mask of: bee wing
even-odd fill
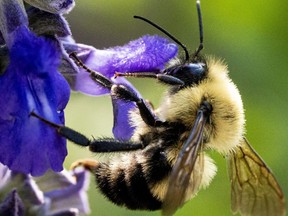
[[[241,215],[266,216],[285,216],[285,202],[283,193],[274,176],[264,162],[253,149],[244,137],[241,144],[228,158],[228,168],[231,185],[231,208],[233,212],[240,212]]]
[[[193,183],[193,188],[188,191],[192,192],[198,189],[202,178],[203,162],[203,154],[201,152],[203,145],[203,141],[202,139],[204,126],[207,120],[207,116],[204,112],[200,110],[197,115],[195,123],[192,129],[188,138],[184,144],[179,154],[169,179],[168,187],[163,203],[162,210],[162,214],[166,216],[174,214],[178,208],[184,204],[187,191],[191,177],[191,174],[197,162],[201,170],[197,172],[193,172],[193,177],[192,175]]]

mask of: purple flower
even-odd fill
[[[51,213],[56,214],[59,212],[64,212],[70,209],[74,209],[73,211],[82,215],[90,212],[89,202],[88,199],[87,192],[89,184],[89,173],[80,167],[70,172],[64,170],[60,173],[50,172],[46,173],[46,175],[40,177],[34,178],[36,183],[44,194],[46,202],[49,206],[48,211]],[[45,209],[47,212],[47,204]]]
[[[36,176],[42,175],[49,169],[59,172],[63,169],[63,162],[67,154],[66,143],[65,139],[58,134],[54,128],[29,115],[34,112],[46,119],[57,124],[64,124],[64,109],[69,99],[70,89],[65,77],[73,89],[87,94],[98,95],[109,94],[111,89],[106,89],[91,80],[87,72],[77,67],[67,54],[75,50],[87,66],[101,73],[116,84],[123,84],[140,96],[134,87],[124,78],[120,77],[116,79],[113,78],[115,72],[130,72],[149,71],[160,72],[168,61],[176,55],[178,46],[159,36],[144,36],[125,45],[104,50],[99,50],[89,46],[77,44],[71,39],[69,26],[61,14],[66,13],[74,6],[74,0],[25,0],[31,5],[25,4],[18,0],[1,0],[0,5],[0,41],[1,45],[0,50],[0,138],[0,162],[6,165],[12,170]],[[133,132],[133,128],[129,123],[128,114],[131,109],[135,108],[135,103],[125,101],[111,97],[114,111],[114,122],[113,133],[116,138],[126,140],[130,138]]]
[[[117,72],[147,72],[151,71],[157,73],[164,69],[166,63],[176,55],[178,50],[176,45],[168,40],[157,35],[153,36],[146,35],[123,46],[119,46],[103,50],[99,50],[87,45],[78,44],[72,43],[74,42],[63,43],[68,52],[76,52],[78,57],[90,68],[102,74],[111,80],[113,83],[122,84],[128,87],[138,95],[140,95],[134,87],[123,77],[113,78],[116,71]],[[134,102],[129,102],[118,99],[112,98],[113,109],[114,113],[114,122],[113,133],[116,139],[129,140],[133,132],[134,128],[129,123],[128,112],[136,106]],[[92,95],[101,95],[110,93],[110,90],[101,86],[93,81],[84,69],[80,69],[79,73],[75,76],[74,74],[75,79],[70,80],[70,84],[73,90]]]
[[[41,215],[60,216],[67,215],[71,216],[82,215],[87,215],[90,211],[88,201],[87,192],[89,181],[89,173],[80,168],[75,170],[72,172],[64,171],[57,173],[50,171],[40,177],[34,178],[29,175],[15,172],[8,169],[7,167],[0,164],[0,215],[11,215],[15,216],[30,215]]]
[[[28,19],[23,6],[18,1],[12,0],[3,0],[0,4],[1,12],[0,18],[1,24],[0,29],[5,42],[6,49],[9,49],[9,63],[1,74],[0,79],[0,145],[1,152],[0,157],[0,162],[6,165],[12,170],[26,173],[30,173],[35,176],[44,174],[49,169],[60,172],[63,168],[62,165],[67,153],[65,139],[58,135],[54,129],[40,122],[29,115],[33,111],[56,123],[64,124],[64,116],[63,111],[68,101],[70,93],[69,85],[58,70],[61,56],[61,50],[56,39],[51,38],[39,37],[30,31],[28,27]]]

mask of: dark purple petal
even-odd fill
[[[51,13],[55,13],[59,14],[68,13],[75,5],[75,4],[74,0],[24,0],[31,5],[40,9]]]
[[[3,45],[1,46],[0,47],[0,75],[6,70],[9,63],[9,58],[8,51],[9,53],[7,46]]]
[[[0,17],[0,30],[4,39],[6,43],[9,48],[12,46],[15,35],[13,35],[13,32],[18,28],[23,25],[28,25],[28,20],[27,15],[25,11],[24,6],[22,1],[14,0],[1,0],[0,3],[0,12],[1,10]]]
[[[0,45],[4,45],[5,43],[2,33],[0,31]]]
[[[4,200],[0,205],[0,215],[13,216],[24,216],[24,207],[23,203],[16,190],[13,190],[8,194]]]
[[[69,26],[67,22],[63,16],[59,14],[54,14],[35,8],[31,6],[27,11],[27,12],[29,19],[29,28],[34,30],[32,31],[37,35],[56,35],[60,37],[64,37],[72,34],[71,33]]]
[[[63,110],[68,101],[70,92],[68,84],[65,80],[58,72],[59,58],[60,54],[54,41],[37,37],[30,32],[23,26],[17,30],[14,44],[10,51],[10,63],[7,69],[0,78],[0,132],[0,149],[1,147],[0,161],[12,170],[27,173],[34,175],[42,175],[49,167],[55,171],[60,171],[63,169],[62,164],[67,153],[65,139],[61,137],[56,133],[54,128],[48,126],[29,114],[33,111],[55,123],[64,123],[59,120],[63,120]]]
[[[18,216],[24,216],[24,207],[23,203],[16,190],[12,190],[6,197],[5,200],[1,203],[0,208],[0,215]]]

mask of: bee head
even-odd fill
[[[179,79],[184,82],[184,85],[181,87],[185,87],[190,86],[194,84],[197,84],[206,77],[207,73],[207,66],[205,61],[202,61],[198,62],[193,62],[189,63],[179,64],[169,67],[162,72],[165,74],[170,75]]]
[[[185,62],[179,65],[174,66],[167,68],[164,72],[169,75],[171,75],[183,81],[184,83],[184,87],[189,86],[195,84],[197,84],[206,77],[208,69],[207,68],[207,64],[205,60],[200,54],[200,53],[204,46],[203,45],[203,31],[202,16],[201,12],[200,3],[201,2],[197,1],[197,9],[199,28],[199,36],[200,42],[198,47],[191,57],[190,58],[189,53],[187,50],[186,46],[177,40],[173,40],[178,43],[183,49],[185,53]]]
[[[191,57],[189,53],[187,47],[176,38],[160,26],[145,18],[140,16],[134,16],[134,18],[140,19],[148,23],[158,29],[169,37],[180,46],[181,46],[184,51],[185,55],[184,60],[177,63],[165,69],[162,73],[166,75],[172,76],[182,81],[183,81],[184,85],[180,87],[180,89],[184,87],[190,86],[194,84],[197,84],[206,77],[207,71],[207,65],[205,60],[200,54],[200,52],[203,48],[203,28],[201,11],[200,6],[200,2],[198,1],[196,2],[199,26],[200,42],[198,47]]]

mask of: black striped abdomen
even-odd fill
[[[107,163],[102,163],[96,171],[96,181],[99,188],[104,195],[117,205],[124,206],[130,209],[156,210],[161,208],[162,202],[152,195],[150,188],[169,174],[171,167],[168,163],[164,152],[158,147],[154,146],[145,150],[131,153],[120,156],[118,160],[113,160]]]

